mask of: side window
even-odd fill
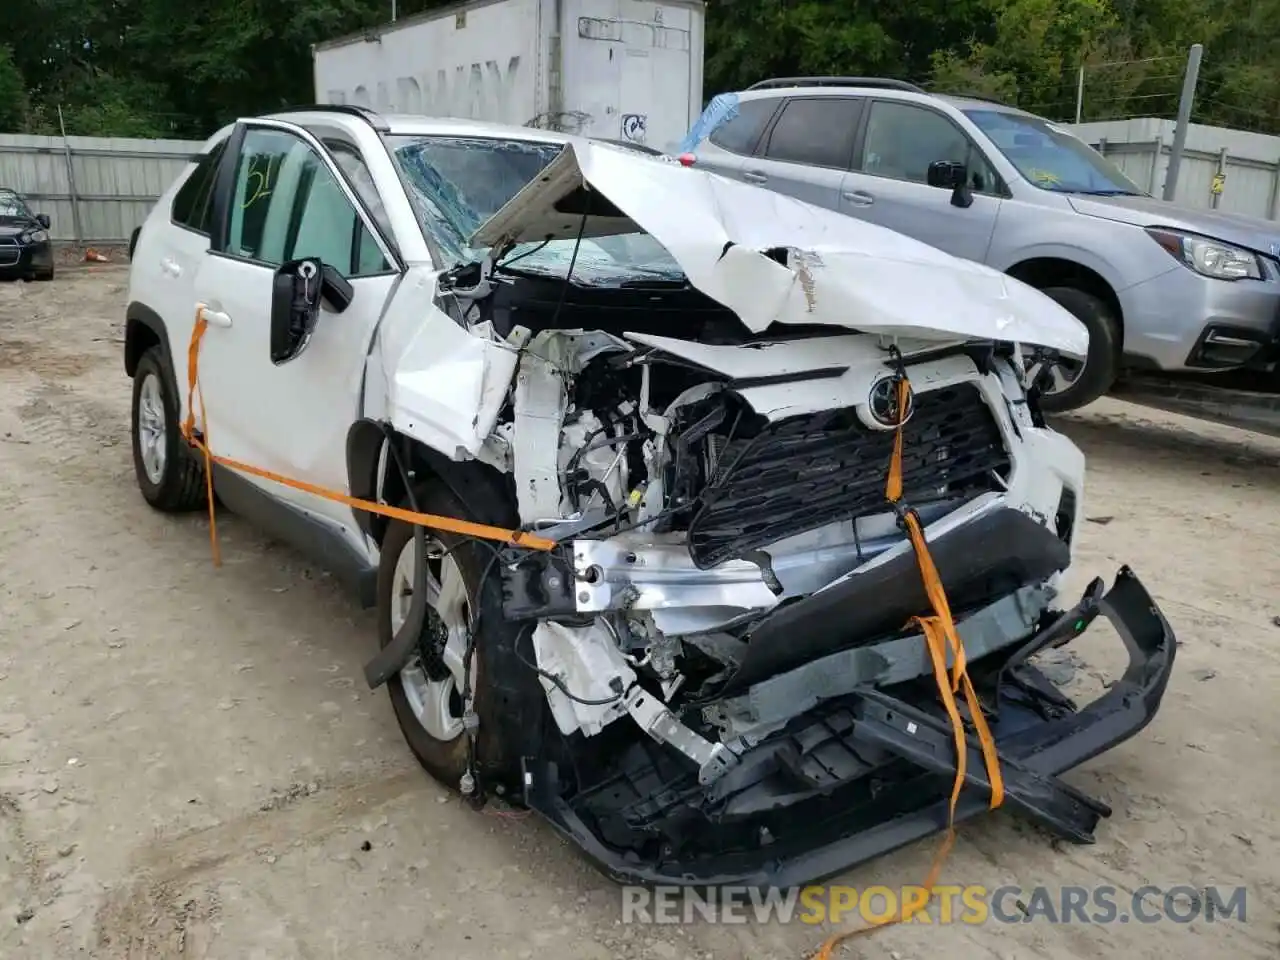
[[[386,272],[388,266],[372,236],[331,173],[315,154],[309,152],[305,176],[309,182],[305,195],[299,197],[296,226],[286,244],[284,260],[306,257],[317,257],[350,277]]]
[[[205,235],[209,233],[210,202],[219,162],[224,152],[226,143],[225,139],[216,144],[200,158],[195,169],[175,194],[171,206],[171,219],[176,224]]]
[[[770,133],[763,155],[768,159],[814,166],[847,170],[851,161],[854,139],[863,104],[860,99],[845,97],[821,97],[788,101]]]
[[[739,112],[734,118],[723,123],[714,130],[708,138],[709,142],[722,149],[736,154],[747,155],[752,154],[764,128],[777,106],[777,98],[765,98],[739,101]]]
[[[353,146],[338,140],[328,139],[323,141],[330,154],[364,205],[385,238],[393,238],[393,232],[382,201],[374,182],[373,177],[363,157]]]
[[[310,149],[293,135],[278,130],[250,129],[246,134],[236,165],[235,183],[229,209],[226,251],[235,255],[277,266],[284,262],[284,235],[296,196],[303,162]]]
[[[995,193],[1001,190],[998,176],[980,151],[955,123],[933,110],[907,103],[876,101],[871,106],[858,167],[862,172],[894,179],[926,183],[929,163],[945,160],[965,163],[969,167],[971,188],[977,192]]]
[[[322,159],[308,144],[284,130],[252,129],[247,132],[237,166],[226,248],[231,254],[274,266],[302,257],[318,257],[350,278],[384,272],[390,268],[375,241]]]

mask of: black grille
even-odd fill
[[[779,540],[835,522],[886,511],[885,484],[894,434],[866,429],[851,408],[783,420],[765,427],[756,437],[730,441],[718,453],[716,475],[702,493],[688,528],[691,559],[705,569]],[[996,420],[978,389],[969,383],[915,395],[915,411],[904,428],[904,499],[916,507],[935,500],[971,497],[1002,488],[992,471],[1006,472],[1010,464]]]

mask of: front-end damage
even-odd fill
[[[1106,808],[1055,777],[1139,731],[1157,710],[1173,662],[1173,635],[1144,588],[1126,567],[1108,592],[1099,580],[1065,609],[1059,598],[1082,503],[1084,460],[1074,444],[1045,426],[1024,386],[1016,340],[1082,353],[1078,323],[1027,287],[893,237],[889,255],[872,255],[864,225],[673,166],[575,144],[480,231],[497,252],[519,243],[642,228],[672,253],[689,283],[642,283],[604,292],[519,274],[498,278],[492,263],[448,292],[456,319],[446,336],[406,336],[385,370],[388,422],[453,459],[476,459],[506,475],[522,528],[557,543],[549,552],[509,547],[497,557],[504,623],[515,626],[546,701],[547,740],[518,757],[519,794],[614,877],[638,882],[790,884],[814,880],[943,828],[957,759],[923,636],[909,623],[930,609],[915,555],[884,488],[897,431],[901,429],[904,500],[920,519],[958,627],[983,711],[998,746],[1007,805],[1073,842],[1088,842]],[[1033,666],[1036,652],[1068,643],[1100,615],[1110,619],[1130,651],[1129,670],[1100,700],[1079,708]],[[986,809],[990,787],[974,740],[959,818]],[[922,296],[872,280],[876,269],[933,291]],[[911,385],[910,407],[899,411],[895,385],[904,376]],[[446,358],[422,376],[413,353]],[[669,197],[652,209],[660,185]]]
[[[573,377],[562,410],[544,429],[561,435],[558,513],[521,515],[541,533],[563,541],[558,552],[513,556],[503,572],[507,618],[527,623],[558,732],[573,742],[574,771],[530,757],[525,768],[527,799],[617,877],[650,882],[803,883],[942,827],[955,756],[922,635],[902,626],[929,608],[916,560],[883,493],[892,437],[874,411],[888,356],[859,369],[854,354],[880,347],[831,337],[814,356],[849,363],[843,386],[824,376],[820,401],[798,394],[777,405],[755,393],[777,385],[718,379],[661,386],[676,398],[659,412],[641,400],[594,412],[575,397],[604,394],[590,379],[632,364],[642,399],[670,372],[661,353],[606,353]],[[1008,805],[1073,841],[1087,842],[1104,808],[1053,777],[1142,728],[1158,705],[1173,657],[1171,633],[1139,582],[1124,570],[1108,594],[1099,583],[1064,611],[1057,602],[1081,502],[1083,462],[1073,445],[1035,422],[1009,359],[960,352],[903,363],[918,392],[903,434],[907,498],[920,514],[1001,754]],[[1071,641],[1100,613],[1109,617],[1130,648],[1131,670],[1104,698],[1081,712],[1029,662],[1035,651]],[[512,464],[516,489],[546,489],[547,460],[516,442]],[[968,773],[974,786],[962,814],[984,808],[984,773],[976,748]]]

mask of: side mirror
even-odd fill
[[[270,327],[270,351],[272,362],[278,365],[296,358],[307,346],[319,319],[322,303],[335,313],[344,313],[354,297],[354,288],[338,271],[314,257],[284,263],[275,273],[273,280]]]
[[[930,163],[927,169],[927,182],[929,186],[947,189],[953,189],[967,181],[967,169],[963,163],[956,161],[941,160]]]
[[[929,186],[952,190],[951,204],[965,209],[973,204],[973,198],[968,183],[969,175],[967,167],[963,162],[942,160],[930,163],[927,169],[926,179]]]
[[[47,230],[51,228],[51,220],[48,214],[39,214],[36,216],[36,220],[40,225],[41,227]]]

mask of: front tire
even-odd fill
[[[179,408],[172,375],[160,347],[151,347],[140,359],[134,375],[131,419],[133,458],[138,486],[146,502],[155,509],[168,513],[191,511],[206,504],[206,487],[203,465],[194,455],[181,434],[178,422]]]
[[[463,726],[464,661],[467,643],[473,644],[470,668],[475,710],[480,714],[486,694],[481,668],[479,645],[469,638],[488,552],[450,534],[424,528],[428,561],[428,611],[416,648],[408,664],[386,683],[394,712],[408,745],[423,767],[444,786],[456,791],[469,765],[469,737]],[[413,591],[417,551],[414,525],[392,520],[381,544],[377,591],[377,612],[380,646],[387,647],[406,620]],[[440,483],[425,483],[415,490],[416,507],[423,512],[474,520],[473,513]]]
[[[1049,358],[1042,361],[1051,365],[1049,383],[1041,393],[1040,406],[1047,413],[1059,413],[1079,409],[1105,395],[1115,382],[1119,371],[1121,338],[1119,324],[1108,305],[1098,297],[1073,287],[1048,287],[1040,291],[1066,309],[1084,324],[1089,334],[1088,354],[1083,363],[1074,358]]]

